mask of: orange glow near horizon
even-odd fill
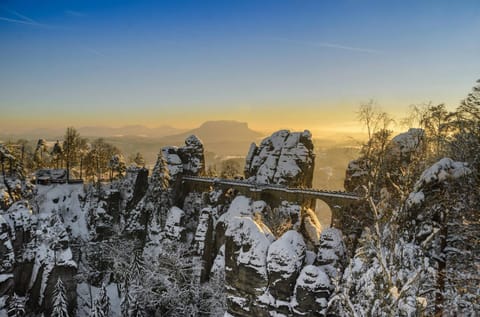
[[[223,107],[193,107],[188,110],[180,111],[173,107],[166,111],[154,108],[148,111],[131,109],[117,112],[113,114],[100,108],[93,113],[64,111],[53,113],[43,109],[39,113],[22,111],[21,108],[14,112],[4,113],[0,119],[1,133],[10,133],[23,132],[39,128],[49,128],[56,129],[71,126],[77,127],[96,126],[113,127],[118,128],[133,125],[140,125],[152,128],[167,126],[185,130],[196,128],[206,121],[231,120],[248,123],[250,129],[260,132],[266,135],[280,129],[286,129],[298,131],[310,130],[315,138],[339,135],[358,134],[364,134],[364,129],[355,116],[359,103],[337,103],[329,107],[323,107],[313,103],[301,104],[288,103],[275,105]],[[393,110],[392,117],[401,118],[408,111],[408,107],[391,107],[384,111]]]

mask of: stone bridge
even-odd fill
[[[358,204],[363,199],[359,195],[352,193],[340,191],[329,191],[306,188],[290,188],[282,185],[253,183],[245,180],[238,180],[191,176],[184,176],[181,180],[183,194],[194,191],[201,192],[205,192],[214,189],[219,189],[224,191],[231,190],[256,200],[262,200],[267,201],[273,205],[277,205],[283,200],[296,203],[311,208],[315,208],[315,203],[318,198],[329,206],[332,213],[332,219],[339,219],[335,215],[344,208]]]

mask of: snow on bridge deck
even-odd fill
[[[313,198],[324,199],[328,198],[332,199],[348,201],[360,201],[362,197],[354,193],[339,191],[329,191],[316,189],[300,188],[292,188],[276,184],[264,184],[251,182],[244,180],[237,180],[216,178],[193,176],[183,176],[182,181],[193,184],[198,183],[208,184],[214,186],[218,185],[229,186],[233,188],[241,188],[248,189],[253,192],[271,191],[276,192],[281,192],[289,194],[305,195]]]

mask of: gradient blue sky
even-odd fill
[[[249,122],[255,129],[308,128],[314,131],[325,129],[348,129],[353,125],[354,113],[360,102],[375,98],[384,109],[395,114],[405,111],[410,104],[430,101],[447,103],[453,108],[470,90],[480,75],[480,1],[365,1],[359,0],[329,1],[312,0],[164,1],[37,1],[0,1],[0,127],[14,130],[21,126],[76,125],[107,125],[144,124],[152,127],[167,124],[182,127],[195,126],[208,119],[235,119]]]

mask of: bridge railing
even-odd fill
[[[252,181],[240,180],[215,178],[196,176],[185,176],[181,179],[184,181],[190,181],[207,183],[212,185],[219,184],[233,186],[238,186],[245,187],[258,190],[271,189],[269,190],[282,191],[288,193],[294,193],[310,195],[329,196],[356,200],[360,200],[362,198],[360,196],[354,193],[342,191],[332,191],[316,189],[296,188],[287,187],[282,185],[276,184],[266,184],[251,182]]]

